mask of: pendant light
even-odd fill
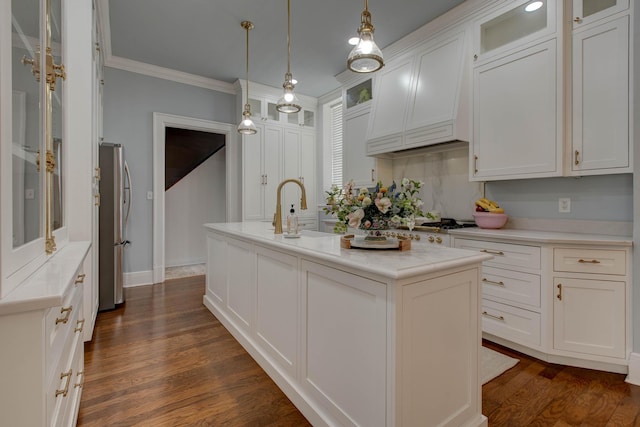
[[[365,8],[361,16],[361,24],[358,30],[359,40],[357,45],[353,48],[348,57],[347,61],[347,65],[350,70],[360,73],[365,73],[374,72],[384,66],[383,56],[381,51],[375,43],[373,39],[374,27],[371,22],[371,15],[368,9],[368,0],[365,0]]]
[[[290,45],[290,0],[287,0],[287,44],[288,48],[287,67],[287,71],[285,75],[285,80],[283,85],[284,91],[283,96],[277,101],[276,109],[280,112],[288,114],[300,112],[301,108],[299,102],[294,92],[294,86],[291,72],[290,71],[290,54],[291,50]]]
[[[236,130],[241,134],[248,135],[257,134],[257,129],[251,118],[251,113],[249,101],[249,30],[253,29],[254,27],[253,23],[249,21],[242,21],[241,25],[246,31],[246,101],[244,106],[244,110],[242,114],[243,117]]]

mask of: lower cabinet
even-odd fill
[[[84,377],[84,344],[83,333],[85,325],[83,302],[82,263],[89,247],[88,243],[68,243],[27,280],[8,296],[0,301],[0,334],[2,366],[0,370],[3,385],[0,389],[0,424],[10,426],[75,426],[77,418]]]
[[[474,239],[455,236],[454,247],[491,253],[495,258],[483,263],[481,280],[483,293],[482,304],[482,327],[486,338],[551,362],[624,373],[628,368],[628,357],[631,350],[630,318],[631,249],[630,244],[611,245],[606,242],[599,243],[596,237],[583,243],[567,244],[553,243],[553,233],[544,233],[544,242],[537,243],[494,238]],[[558,234],[558,240],[567,241],[566,234]]]

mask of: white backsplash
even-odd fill
[[[421,191],[421,197],[424,202],[423,211],[438,210],[443,218],[471,219],[474,208],[474,201],[482,196],[482,184],[478,182],[469,182],[468,148],[457,148],[454,150],[423,154],[417,154],[413,156],[395,159],[393,161],[393,178],[398,184],[403,177],[424,181],[424,185]]]

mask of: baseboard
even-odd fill
[[[153,284],[153,271],[140,271],[138,272],[134,272],[124,273],[124,287],[133,287]]]
[[[626,378],[625,377],[625,382],[635,385],[640,385],[640,353],[631,353],[629,358],[628,365],[628,374]]]

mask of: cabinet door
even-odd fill
[[[573,20],[573,25],[574,29],[587,25],[590,23],[618,12],[623,11],[628,9],[629,4],[629,0],[573,0],[573,11],[574,15]]]
[[[265,184],[263,188],[264,194],[264,220],[271,220],[275,212],[277,193],[277,188],[282,178],[282,156],[283,132],[282,127],[266,126],[264,131],[265,135],[264,139],[263,158],[265,180]]]
[[[556,43],[554,39],[475,68],[474,73],[474,125],[473,156],[471,160],[471,180],[505,179],[556,176],[561,175],[562,123],[558,118],[561,112],[562,92],[557,70]]]
[[[295,179],[299,180],[301,176],[300,166],[301,135],[299,129],[286,129],[284,133],[284,140],[283,149],[284,155],[283,180],[290,179]],[[288,183],[282,189],[282,216],[284,221],[292,206],[299,215],[301,202],[300,203],[301,192],[299,186],[293,183]]]
[[[591,280],[560,277],[555,277],[554,282],[554,349],[563,350],[593,355],[605,356],[621,358],[625,358],[625,317],[626,313],[625,304],[625,282],[618,281]]]
[[[366,144],[366,133],[370,115],[369,111],[363,111],[358,114],[345,117],[343,129],[343,178],[346,183],[352,179],[357,187],[365,186],[368,187],[374,186],[376,181],[376,159],[372,157],[367,157]]]
[[[264,126],[257,125],[258,133],[251,135],[245,135],[242,137],[243,179],[242,187],[243,213],[244,220],[259,220],[264,219],[264,192],[265,180],[262,162],[263,157],[264,139],[265,135]]]
[[[573,172],[595,171],[606,172],[627,172],[630,165],[629,146],[629,16],[624,16],[613,21],[574,33],[573,38],[573,147],[571,163]]]
[[[316,154],[315,133],[302,131],[300,140],[301,144],[300,149],[300,178],[305,187],[308,210],[300,212],[300,215],[316,218],[317,216],[316,207],[317,203],[316,186]]]
[[[413,63],[413,56],[406,55],[392,61],[383,68],[376,77],[373,103],[371,113],[374,120],[370,120],[367,139],[374,139],[396,135],[391,144],[395,146],[401,144],[400,134],[403,130],[409,95],[411,88],[411,74]]]

